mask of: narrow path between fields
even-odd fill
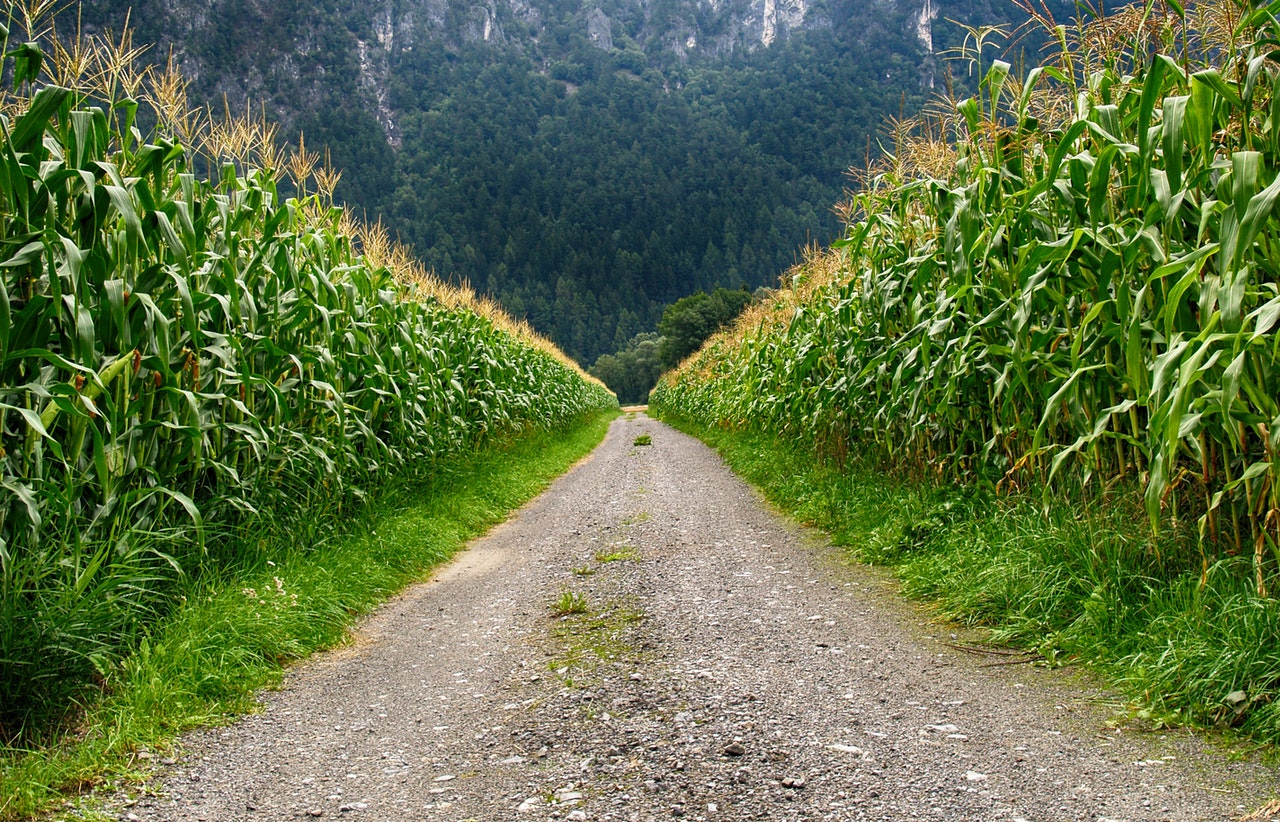
[[[258,716],[187,739],[179,762],[159,772],[152,794],[117,809],[122,818],[219,822],[323,817],[357,820],[742,820],[1226,820],[1249,811],[1278,790],[1274,769],[1235,762],[1184,732],[1151,732],[1108,724],[1116,706],[1073,676],[957,649],[964,641],[896,598],[882,575],[843,563],[819,538],[777,518],[700,443],[640,414],[616,421],[599,449],[538,499],[427,582],[405,593],[368,619],[351,645],[297,668]]]

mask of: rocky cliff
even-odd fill
[[[922,72],[926,85],[932,81],[935,20],[949,13],[938,0],[518,0],[374,0],[356,5],[332,0],[136,0],[84,0],[80,9],[63,11],[65,30],[76,13],[85,32],[118,31],[128,22],[139,42],[152,43],[151,60],[173,56],[199,96],[216,99],[225,95],[234,106],[248,99],[265,104],[286,126],[336,87],[357,95],[364,109],[377,117],[390,144],[397,142],[397,120],[402,104],[393,92],[398,67],[417,52],[433,51],[443,55],[476,46],[520,53],[548,72],[560,71],[572,83],[572,66],[583,45],[614,56],[620,66],[636,72],[714,62],[775,45],[803,29],[842,29],[851,49],[880,46],[887,34]]]

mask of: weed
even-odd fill
[[[586,614],[589,610],[589,601],[585,594],[576,593],[566,589],[560,593],[552,606],[552,613],[556,616],[564,616],[574,614]]]
[[[633,604],[625,601],[606,602],[597,612],[571,622],[557,623],[552,635],[560,642],[561,648],[549,666],[566,684],[586,682],[594,669],[601,665],[625,661],[638,662],[644,657],[632,633],[645,619],[645,613]]]
[[[639,552],[632,547],[628,546],[624,546],[611,549],[600,549],[594,555],[597,562],[604,563],[608,563],[620,561],[635,561],[641,558]]]
[[[633,442],[633,446],[648,446],[652,444],[652,439],[650,434],[645,433],[637,436]]]

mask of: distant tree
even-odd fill
[[[635,404],[647,402],[649,392],[656,383],[663,369],[658,357],[659,335],[653,332],[636,334],[623,349],[613,354],[602,354],[588,372],[606,384],[618,397],[622,404]]]
[[[700,347],[704,341],[721,328],[734,320],[752,300],[752,293],[744,288],[739,290],[718,288],[710,294],[701,291],[680,299],[666,308],[658,327],[661,338],[659,349],[659,360],[664,368],[671,368]]]
[[[614,345],[616,352],[625,349],[635,336],[641,332],[642,326],[639,317],[627,308],[623,308],[620,312],[614,339]]]

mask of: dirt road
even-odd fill
[[[161,774],[153,795],[117,809],[120,817],[153,820],[275,820],[322,817],[355,820],[745,820],[1226,820],[1256,807],[1280,788],[1274,769],[1234,762],[1187,734],[1113,727],[1111,703],[1071,675],[959,650],[950,630],[897,599],[883,575],[847,564],[819,538],[779,519],[703,445],[642,415],[617,421],[595,454],[428,582],[405,593],[366,621],[351,645],[296,668],[258,716],[185,740],[183,757]]]

